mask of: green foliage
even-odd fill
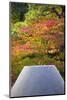
[[[59,28],[60,31],[63,32],[64,32],[64,25],[61,25]]]
[[[37,20],[43,16],[45,16],[45,18],[54,18],[58,19],[58,17],[55,12],[53,14],[51,11],[52,8],[54,7],[58,13],[61,13],[62,9],[61,11],[61,6],[49,5],[43,5],[37,4],[39,5],[35,4],[30,5],[32,4],[27,5],[29,6],[28,10],[29,9],[27,13],[25,15],[25,19],[26,17],[25,21],[26,19],[27,23],[31,22],[33,20]]]
[[[31,10],[27,13],[26,13],[25,17],[26,15],[26,20],[27,22],[31,22],[31,20],[36,20],[38,17],[38,11],[36,10]]]
[[[12,33],[13,34],[20,34],[21,33],[20,28],[27,26],[28,25],[24,22],[18,22],[14,24],[12,30],[11,29]]]

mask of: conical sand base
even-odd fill
[[[54,65],[44,65],[42,66],[25,66],[23,70],[21,72],[12,89],[11,90],[11,97],[28,96],[32,96],[51,95],[60,94],[64,94],[64,82],[60,74]]]

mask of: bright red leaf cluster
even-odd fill
[[[19,42],[20,40],[15,41],[13,42],[15,43],[13,48],[12,46],[13,51],[12,49],[13,53],[12,51],[13,55],[20,54],[20,52],[23,53],[25,52],[28,53],[26,52],[30,53],[31,51],[31,53],[39,51],[38,50],[38,48],[42,48],[43,50],[43,46],[41,44],[41,40],[39,39],[45,40],[43,41],[53,40],[57,41],[57,38],[59,41],[60,37],[60,35],[63,35],[63,32],[58,31],[58,29],[55,29],[55,31],[54,28],[55,26],[55,28],[58,27],[59,23],[61,26],[61,22],[63,25],[63,19],[55,20],[56,19],[52,19],[48,20],[44,20],[39,22],[35,22],[35,23],[30,25],[30,26],[23,27],[19,30],[21,30],[21,33],[20,38],[21,36],[21,41],[25,41],[27,42],[23,44],[19,44],[21,43]],[[53,31],[54,30],[53,34],[48,34],[52,31]],[[59,36],[59,39],[58,38]]]

